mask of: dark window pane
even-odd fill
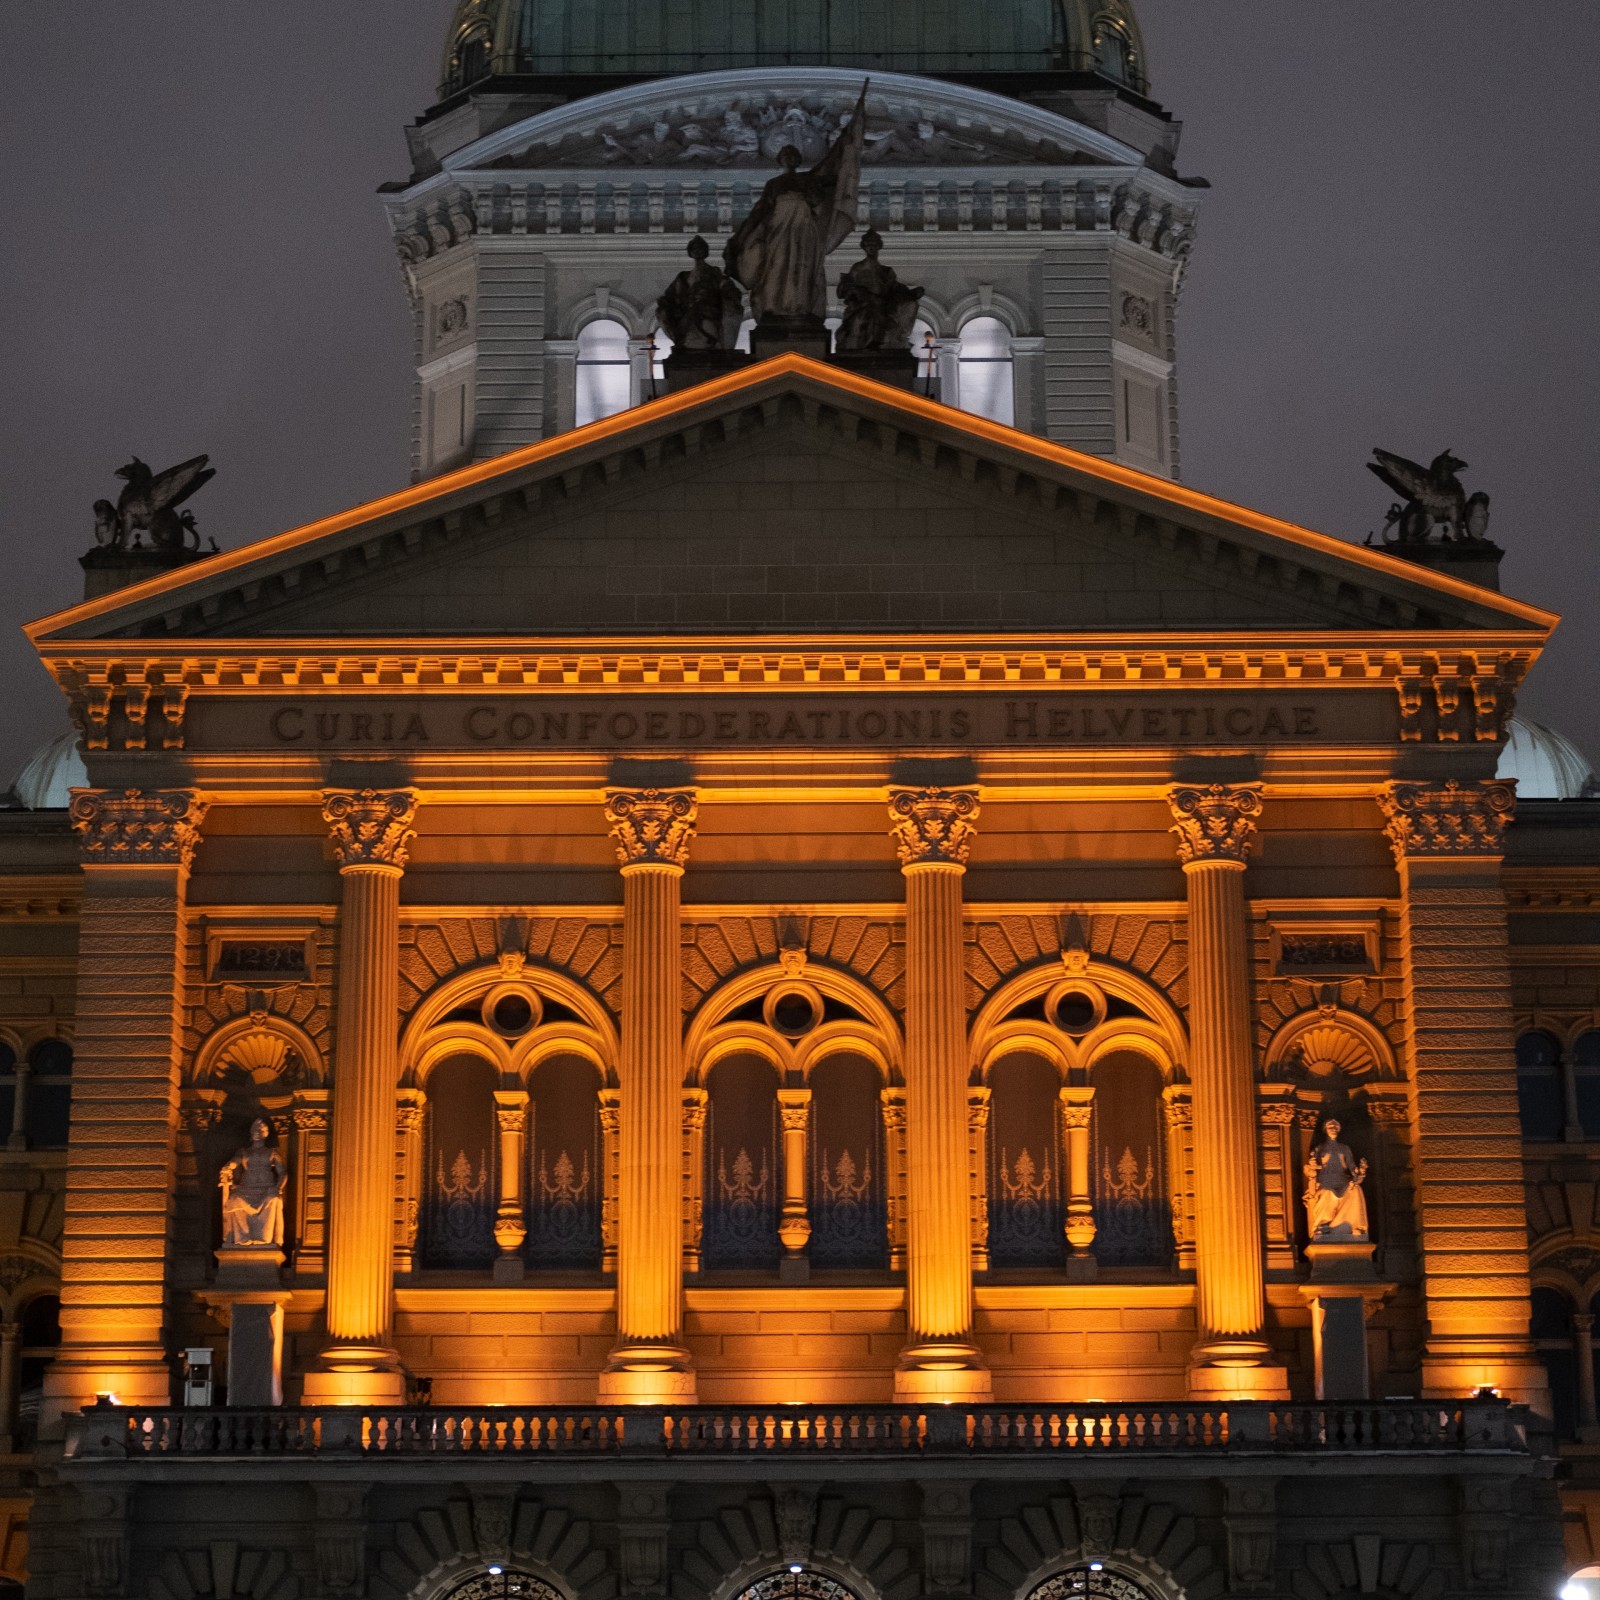
[[[30,1088],[27,1109],[28,1135],[31,1146],[37,1149],[66,1148],[69,1136],[71,1086],[67,1083],[43,1082],[36,1080]]]
[[[1573,1050],[1573,1065],[1579,1121],[1586,1137],[1600,1138],[1600,1030],[1591,1030],[1578,1037]]]
[[[1557,1140],[1562,1137],[1565,1125],[1564,1097],[1560,1075],[1560,1044],[1553,1036],[1542,1032],[1530,1032],[1519,1037],[1516,1048],[1519,1110],[1524,1138],[1532,1140]]]
[[[989,1246],[992,1267],[1064,1267],[1066,1254],[1060,1145],[1057,1128],[1058,1074],[1053,1064],[1037,1056],[1017,1055],[998,1061],[991,1074],[991,1113],[989,1131]]]
[[[780,1252],[778,1233],[780,1166],[777,1131],[776,1073],[766,1061],[752,1056],[736,1056],[717,1063],[709,1073],[703,1200],[702,1262],[706,1269],[769,1269],[776,1266]]]
[[[528,1235],[525,1255],[532,1266],[555,1269],[598,1270],[601,1264],[601,1203],[603,1164],[598,1095],[599,1073],[588,1061],[568,1055],[547,1060],[536,1069],[530,1082]]]
[[[69,1075],[73,1064],[73,1049],[67,1042],[57,1039],[46,1039],[35,1045],[28,1055],[36,1074]]]
[[[823,1061],[811,1074],[811,1214],[810,1259],[816,1267],[881,1268],[887,1264],[885,1182],[879,1072],[873,1063],[859,1056],[841,1056]]]
[[[498,1197],[497,1138],[493,1093],[498,1078],[490,1064],[474,1057],[455,1057],[441,1063],[430,1075],[426,1086],[428,1123],[427,1162],[423,1175],[424,1207],[422,1254],[425,1266],[439,1268],[476,1268],[490,1266],[498,1252],[492,1229]]]

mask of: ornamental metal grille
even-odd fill
[[[469,1269],[490,1266],[498,1253],[492,1229],[498,1199],[497,1138],[493,1093],[496,1079],[493,1068],[479,1058],[463,1057],[442,1062],[428,1078],[427,1144],[423,1182],[422,1257],[428,1268]]]
[[[845,1056],[823,1061],[812,1074],[810,1219],[812,1227],[808,1248],[810,1262],[817,1267],[880,1269],[886,1265],[887,1251],[883,1142],[878,1069],[865,1058]]]
[[[767,1270],[776,1268],[781,1249],[778,1233],[780,1172],[776,1074],[764,1060],[736,1056],[715,1065],[710,1075],[705,1137],[703,1264],[707,1269]]]
[[[507,1569],[497,1573],[482,1573],[470,1578],[449,1592],[445,1600],[563,1600],[559,1591],[543,1580],[524,1572]]]
[[[766,1575],[745,1588],[734,1600],[859,1600],[852,1591],[836,1581],[818,1572],[806,1569],[797,1573],[786,1570]]]
[[[589,1062],[576,1058],[555,1058],[541,1064],[532,1076],[529,1112],[528,1236],[524,1254],[531,1267],[558,1270],[596,1270],[601,1266],[603,1154],[598,1100],[599,1074]]]
[[[1054,1575],[1033,1590],[1027,1600],[1153,1600],[1147,1590],[1127,1577],[1100,1567],[1082,1566]]]
[[[1062,1267],[1066,1259],[1060,1145],[1057,1130],[1058,1079],[1054,1065],[1037,1057],[1018,1055],[997,1062],[991,1077],[992,1092],[989,1137],[989,1244],[991,1264],[997,1267]]]
[[[1150,1059],[1132,1052],[1117,1052],[1096,1065],[1093,1078],[1095,1089],[1089,1175],[1097,1230],[1092,1251],[1101,1265],[1169,1270],[1174,1249],[1166,1167],[1160,1069]]]

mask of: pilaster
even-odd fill
[[[692,1403],[696,1393],[690,1354],[683,1344],[683,1260],[682,1211],[683,1081],[680,1006],[680,887],[698,814],[696,796],[690,789],[611,790],[605,813],[624,882],[623,963],[619,1080],[621,1103],[618,1206],[617,1335],[609,1363],[600,1380],[601,1403],[646,1404]]]
[[[124,1404],[167,1405],[171,1379],[164,1339],[171,1196],[174,1190],[183,981],[182,949],[186,883],[206,803],[190,790],[146,791],[131,789],[76,791],[68,814],[78,834],[83,868],[72,1114],[62,1246],[62,1346],[46,1378],[46,1419],[91,1402],[97,1393],[115,1393]]]
[[[1547,1381],[1526,1334],[1530,1292],[1520,1125],[1517,1106],[1506,906],[1500,876],[1504,831],[1514,809],[1514,792],[1505,783],[1393,783],[1380,799],[1401,882],[1403,947],[1415,1145],[1415,1176],[1429,1333],[1422,1363],[1425,1396],[1460,1395],[1488,1386],[1519,1400],[1542,1403]]]
[[[989,1377],[971,1335],[973,1312],[967,1106],[967,1045],[964,995],[962,879],[976,830],[979,802],[975,790],[927,788],[891,790],[888,812],[906,883],[906,1072],[908,1272],[907,1295],[908,1342],[896,1373],[896,1400],[978,1401],[989,1398]]]

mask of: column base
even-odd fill
[[[1286,1370],[1271,1346],[1261,1339],[1234,1338],[1203,1341],[1192,1349],[1187,1376],[1187,1391],[1191,1399],[1202,1401],[1252,1400],[1287,1400],[1289,1396]]]
[[[1430,1339],[1425,1348],[1422,1366],[1422,1398],[1427,1400],[1468,1398],[1487,1388],[1513,1402],[1529,1405],[1542,1415],[1550,1415],[1551,1402],[1546,1369],[1525,1340],[1504,1337],[1438,1336]]]
[[[662,1344],[634,1344],[615,1346],[599,1379],[599,1402],[604,1405],[693,1405],[697,1398],[697,1382],[690,1352],[681,1346]]]
[[[895,1375],[894,1401],[898,1404],[986,1404],[992,1399],[991,1379],[980,1350],[973,1344],[958,1340],[932,1341],[905,1347],[900,1354]]]
[[[162,1408],[172,1405],[173,1370],[164,1350],[84,1349],[74,1352],[71,1347],[53,1361],[45,1377],[40,1431],[50,1430],[63,1415],[93,1404],[98,1396],[109,1395],[121,1406]]]
[[[403,1406],[406,1399],[406,1379],[396,1350],[381,1346],[335,1345],[323,1351],[315,1367],[304,1374],[301,1403],[310,1406]]]

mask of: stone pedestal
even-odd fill
[[[1372,1262],[1375,1246],[1369,1241],[1310,1243],[1305,1252],[1311,1267],[1311,1282],[1299,1290],[1311,1308],[1314,1346],[1316,1397],[1324,1401],[1349,1401],[1370,1399],[1369,1367],[1365,1331],[1369,1303],[1381,1297]]]
[[[791,352],[807,356],[817,360],[826,360],[830,352],[832,337],[822,320],[808,317],[788,318],[769,316],[758,323],[751,336],[751,351],[755,360],[760,361]]]
[[[831,364],[841,369],[902,390],[913,391],[917,389],[919,363],[909,349],[896,350],[837,352],[831,359]]]
[[[228,1365],[228,1406],[251,1409],[282,1405],[282,1365],[283,1297],[253,1297],[235,1300],[231,1308]]]
[[[280,1248],[264,1246],[225,1246],[215,1252],[218,1269],[214,1285],[220,1291],[253,1291],[277,1289],[281,1283],[281,1273],[286,1259],[285,1252]]]
[[[750,364],[752,357],[738,350],[687,350],[679,348],[665,360],[662,367],[666,392],[670,394],[731,374]]]

